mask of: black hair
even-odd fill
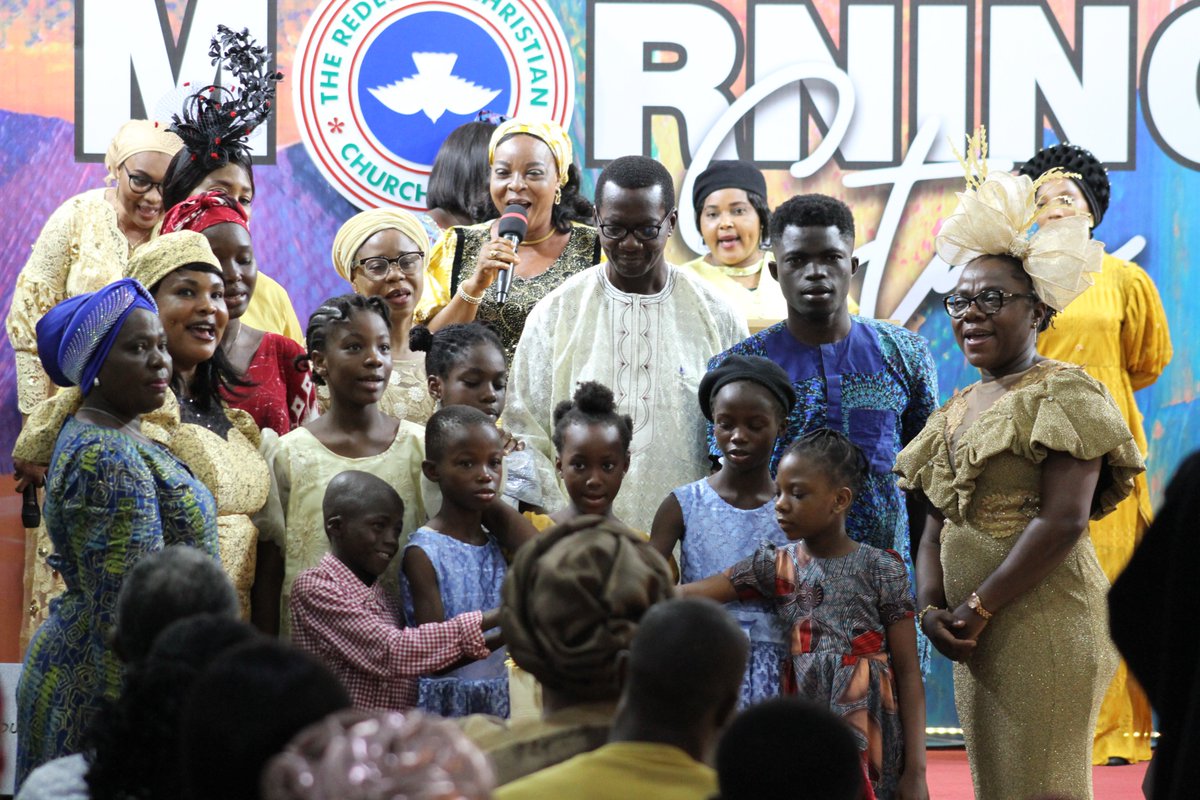
[[[759,233],[760,237],[759,249],[768,249],[771,241],[770,230],[770,223],[771,211],[765,198],[759,192],[744,189],[749,203],[756,213],[759,219]],[[701,226],[701,219],[703,208],[703,202],[695,207],[695,222],[698,230]]]
[[[593,205],[581,192],[581,175],[575,164],[571,162],[567,169],[567,182],[561,186],[561,200],[552,207],[551,220],[553,227],[560,232],[567,232],[571,230],[572,222],[580,222],[590,224],[594,221],[595,210]],[[519,131],[515,131],[497,141],[497,146],[517,135],[526,135],[542,141],[533,134]],[[504,209],[495,209],[502,212]]]
[[[818,428],[802,435],[785,450],[783,457],[798,456],[811,459],[838,484],[849,487],[857,499],[868,469],[868,464],[861,450],[843,434],[830,428]]]
[[[491,122],[475,120],[455,128],[442,143],[430,172],[427,193],[427,202],[430,209],[441,209],[456,217],[478,223],[492,219],[495,215],[489,189],[488,149],[491,136],[497,125]]]
[[[668,170],[659,162],[651,158],[638,155],[631,155],[618,158],[604,167],[596,182],[595,196],[598,205],[606,185],[610,182],[622,188],[634,190],[648,188],[657,186],[661,188],[664,206],[668,211],[676,206],[674,182]]]
[[[446,445],[452,435],[463,428],[479,426],[495,430],[495,423],[491,417],[472,407],[463,405],[452,405],[441,408],[430,417],[425,427],[425,446],[427,459],[436,462],[443,456]]]
[[[219,164],[210,164],[199,158],[185,147],[172,156],[163,180],[163,208],[168,210],[189,197],[209,174],[231,163],[240,167],[246,172],[253,194],[255,185],[249,152],[231,151],[225,161]],[[248,205],[239,201],[243,206]]]
[[[350,696],[336,677],[318,659],[291,646],[272,640],[260,640],[242,644],[217,657],[193,684],[184,703],[180,723],[183,796],[196,800],[258,800],[261,770],[300,730],[332,713],[352,706]]]
[[[617,413],[614,395],[611,389],[600,383],[593,381],[579,383],[572,400],[563,400],[554,408],[552,442],[557,452],[561,453],[563,446],[563,433],[569,425],[578,423],[583,425],[600,424],[612,425],[619,433],[624,450],[628,452],[631,446],[633,435],[633,422],[631,416]]]
[[[792,197],[779,206],[772,215],[769,229],[771,241],[777,241],[787,227],[824,227],[835,226],[841,235],[852,247],[855,239],[855,222],[850,208],[843,202],[835,198],[821,194],[807,194]]]
[[[720,791],[718,800],[750,800],[754,798],[796,796],[824,800],[855,800],[862,796],[863,768],[855,736],[846,722],[825,708],[797,697],[782,697],[766,701],[740,713],[724,732],[716,750],[716,766]],[[795,794],[800,785],[804,791]]]
[[[385,301],[378,297],[366,297],[356,294],[344,294],[325,300],[310,316],[305,334],[306,346],[306,358],[311,361],[312,353],[319,351],[324,352],[331,325],[347,323],[355,312],[370,312],[380,316],[390,332],[390,313]],[[324,385],[324,380],[313,371],[313,380],[319,385]]]
[[[218,346],[210,359],[197,365],[192,382],[187,388],[191,404],[197,411],[208,413],[220,408],[223,399],[222,392],[237,400],[243,399],[245,395],[238,390],[256,386],[253,382],[246,380],[238,370],[233,366],[223,348]],[[218,268],[206,263],[189,263],[181,266],[171,272],[186,271],[207,273],[219,277],[224,282],[223,272]],[[171,378],[176,395],[181,395],[182,379]],[[148,290],[156,299],[163,282],[161,279]]]
[[[116,600],[116,624],[112,634],[114,651],[126,663],[136,663],[144,659],[160,632],[177,620],[197,614],[220,614],[234,619],[239,613],[238,599],[234,588],[216,560],[207,554],[191,546],[180,544],[171,546],[142,558],[125,577]]]
[[[1022,260],[1016,257],[1005,253],[996,255],[986,254],[978,256],[969,263],[985,258],[999,260],[1006,263],[1010,268],[1029,288],[1029,293],[1036,295],[1035,288],[1031,277],[1025,269]],[[1043,301],[1039,297],[1037,302],[1041,302],[1045,307],[1046,311],[1037,328],[1038,333],[1043,332],[1049,328],[1058,312],[1051,306]]]
[[[425,367],[427,376],[436,376],[444,379],[455,366],[463,360],[476,345],[485,344],[493,346],[503,355],[504,349],[498,336],[492,328],[481,322],[451,324],[432,333],[426,326],[413,326],[410,331],[409,346],[413,352],[426,352]]]
[[[177,800],[181,783],[179,743],[179,717],[186,693],[205,667],[216,657],[238,645],[258,638],[258,632],[247,624],[229,616],[199,614],[175,621],[161,632],[143,663],[131,668],[118,701],[103,706],[94,717],[85,738],[85,756],[91,765],[85,775],[91,800]]]

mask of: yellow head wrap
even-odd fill
[[[150,289],[175,270],[190,264],[207,264],[221,271],[221,265],[214,255],[206,237],[201,233],[185,230],[161,235],[138,248],[130,259],[126,269],[126,277],[134,278]]]
[[[488,152],[489,165],[493,163],[495,150],[500,141],[509,136],[517,134],[526,134],[539,139],[549,147],[555,160],[558,174],[558,183],[561,188],[568,183],[568,169],[573,161],[573,148],[568,133],[560,126],[552,121],[536,122],[523,122],[516,120],[509,120],[499,125],[494,131],[490,140]]]
[[[331,256],[335,270],[348,282],[352,281],[352,271],[357,252],[370,237],[383,230],[395,229],[416,243],[428,263],[430,245],[427,233],[417,218],[409,212],[393,208],[379,208],[361,212],[352,217],[341,226],[334,239]]]
[[[110,143],[105,155],[104,164],[109,173],[108,181],[117,181],[119,167],[130,157],[141,152],[160,152],[172,157],[182,148],[183,142],[177,135],[167,130],[165,124],[147,120],[131,120],[122,125]]]

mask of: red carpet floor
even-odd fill
[[[927,755],[927,779],[931,800],[973,800],[973,790],[965,751],[960,749],[930,749]],[[1141,785],[1146,769],[1146,762],[1141,764],[1118,767],[1093,767],[1093,775],[1095,800],[1142,800]]]

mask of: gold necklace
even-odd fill
[[[533,239],[525,240],[520,243],[520,246],[531,246],[539,244],[548,240],[559,232],[554,228],[552,226],[550,232],[546,235],[537,239]]]
[[[765,258],[760,258],[758,261],[751,265],[743,267],[731,267],[720,265],[713,265],[724,275],[731,278],[746,277],[757,274],[761,271]]]

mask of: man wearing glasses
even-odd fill
[[[676,223],[674,184],[668,171],[659,163],[643,156],[626,156],[613,161],[601,172],[596,185],[596,222],[607,261],[572,277],[540,302],[529,315],[514,357],[505,424],[553,461],[553,410],[559,402],[571,399],[579,381],[597,381],[613,389],[619,413],[632,416],[634,434],[629,472],[614,505],[615,516],[636,529],[648,531],[659,503],[675,488],[703,477],[709,470],[697,390],[708,359],[749,334],[741,315],[702,281],[666,261],[663,251]]]

